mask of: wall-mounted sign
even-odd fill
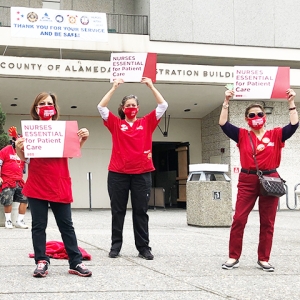
[[[90,41],[107,42],[108,39],[106,13],[86,12],[46,9],[19,7],[11,7],[11,35],[14,37],[41,38],[52,39],[58,39],[83,41]]]

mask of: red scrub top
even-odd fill
[[[37,199],[46,200],[53,202],[65,203],[69,203],[73,202],[72,192],[71,187],[71,180],[69,172],[68,163],[68,158],[31,158],[28,167],[28,177],[23,189],[23,194],[28,197]]]
[[[153,110],[152,112],[145,116],[136,120],[131,126],[127,121],[121,119],[110,112],[107,121],[104,120],[104,125],[108,128],[112,135],[112,141],[113,145],[111,157],[108,170],[119,173],[134,174],[139,174],[153,171],[155,170],[152,159],[152,135],[160,120],[157,120],[156,115],[156,110]]]
[[[10,187],[8,188],[14,188],[16,187],[16,183],[18,180],[19,187],[23,187],[24,182],[22,178],[23,178],[23,171],[25,163],[24,161],[20,160],[20,159],[17,155],[15,149],[10,145],[9,145],[0,150],[0,159],[3,162],[1,168],[1,177],[3,181],[2,187],[1,185],[0,189],[0,193],[4,188]]]
[[[282,141],[282,128],[275,128],[271,130],[267,130],[261,140],[258,139],[254,133],[255,132],[250,131],[250,133],[253,143],[256,155],[256,159],[260,170],[266,170],[275,169],[279,167],[281,159],[281,151],[285,144]],[[239,140],[237,145],[240,151],[240,160],[242,168],[256,170],[256,166],[253,157],[253,153],[247,129],[240,128],[239,135]]]

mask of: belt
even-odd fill
[[[277,172],[277,170],[276,169],[273,169],[269,170],[259,170],[261,171],[263,175],[265,175]],[[249,174],[257,174],[257,170],[251,170],[243,169],[242,167],[241,172]]]

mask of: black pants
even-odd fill
[[[69,258],[69,262],[70,268],[74,268],[78,264],[82,263],[82,255],[78,247],[77,240],[74,229],[71,214],[71,204],[65,204],[36,199],[32,198],[28,198],[32,219],[32,237],[34,252],[34,256],[36,264],[40,260],[47,260],[50,264],[50,258],[46,254],[46,229],[48,221],[48,205],[50,204],[52,210],[64,244],[67,253]]]
[[[131,193],[132,211],[133,227],[134,231],[135,245],[138,251],[142,251],[144,249],[150,249],[149,244],[149,239],[148,224],[149,218],[147,213],[150,196],[151,186],[151,173],[149,172],[141,174],[122,174],[109,171],[108,176],[108,191],[110,198],[112,218],[112,241],[111,250],[115,250],[119,252],[121,250],[123,239],[123,228],[129,194],[129,190]]]

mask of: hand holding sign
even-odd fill
[[[143,77],[142,78],[141,83],[143,83],[147,85],[147,87],[152,88],[154,86],[152,81],[151,78]]]
[[[296,94],[293,89],[289,89],[286,91],[287,97],[288,102],[294,101]]]

